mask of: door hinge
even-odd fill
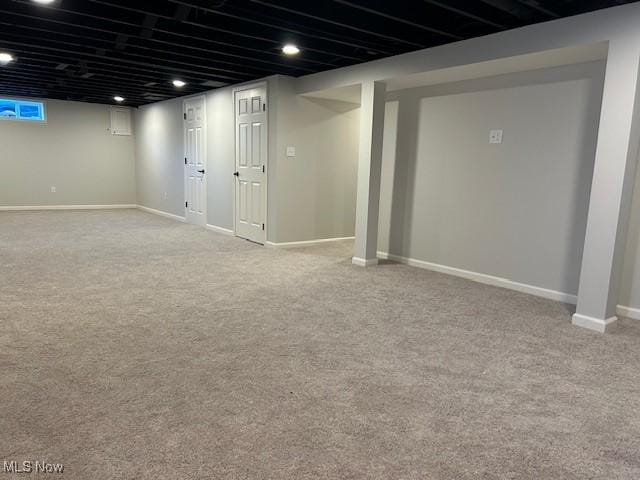
[[[183,119],[186,120],[187,120],[187,114],[185,113],[183,113]]]
[[[185,165],[187,165],[187,157],[185,157],[184,162]]]
[[[188,207],[188,202],[185,202],[185,207]]]
[[[265,229],[265,225],[263,222],[262,227],[263,232]]]
[[[266,103],[263,103],[263,111],[266,111]]]
[[[265,167],[263,164],[262,168],[262,172],[265,173]]]

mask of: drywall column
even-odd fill
[[[594,169],[579,288],[577,310],[572,319],[573,324],[603,333],[617,321],[616,308],[633,184],[637,159],[639,137],[638,122],[638,82],[640,55],[640,35],[634,34],[632,38],[611,41],[609,47]]]
[[[386,85],[382,82],[367,81],[362,83],[361,94],[361,110],[357,188],[356,220],[355,235],[355,247],[354,256],[352,260],[355,265],[366,266],[377,264],[377,246],[378,224],[383,138],[386,91]]]

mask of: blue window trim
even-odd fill
[[[16,121],[39,124],[47,122],[47,110],[46,102],[42,100],[5,97],[0,96],[0,120]]]

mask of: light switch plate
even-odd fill
[[[492,144],[501,144],[502,142],[503,134],[503,130],[491,130],[490,132],[489,139],[489,143]]]
[[[292,146],[288,146],[287,148],[286,146],[286,156],[289,157],[295,157],[296,155],[296,148]]]

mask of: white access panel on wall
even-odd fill
[[[206,134],[206,121],[205,100],[203,96],[184,100],[184,139],[185,155],[184,159],[185,167],[185,217],[187,222],[202,226],[206,226]]]
[[[111,107],[110,112],[110,130],[112,135],[123,135],[128,136],[132,135],[132,131],[131,110],[127,108],[117,107]]]
[[[266,185],[267,144],[267,117],[266,84],[262,86],[236,91],[234,95],[235,103],[236,131],[236,170],[234,174],[236,178],[235,215],[235,232],[237,236],[259,243],[265,243],[267,190]]]

